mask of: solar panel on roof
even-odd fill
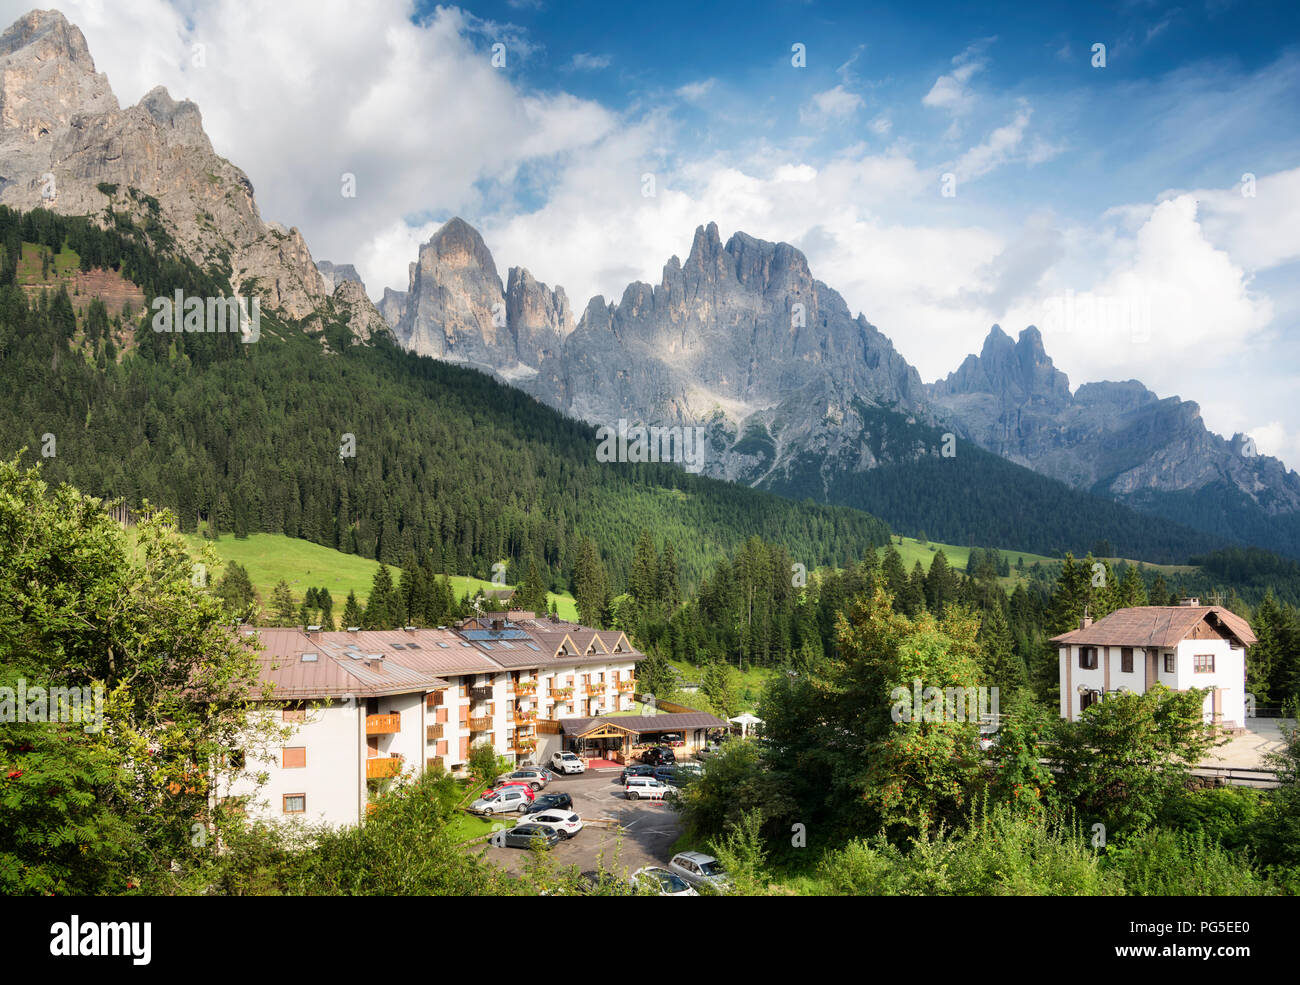
[[[527,639],[527,633],[517,629],[504,629],[502,630],[466,630],[461,633],[465,638],[475,641],[509,639]]]

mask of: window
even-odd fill
[[[283,796],[283,813],[290,814],[305,813],[305,794],[287,794]]]
[[[305,747],[282,747],[282,767],[286,769],[305,768],[306,764],[306,752]]]
[[[1082,693],[1080,699],[1080,710],[1081,712],[1099,701],[1099,696],[1098,692],[1089,690]]]
[[[1173,673],[1175,670],[1175,653],[1166,652],[1164,655],[1164,671],[1168,673]]]
[[[1097,651],[1095,647],[1082,647],[1079,652],[1079,667],[1083,669],[1096,669],[1097,665]]]
[[[1121,650],[1121,672],[1128,673],[1133,672],[1133,647],[1123,647]]]
[[[1194,656],[1194,673],[1214,673],[1214,654],[1200,654]]]

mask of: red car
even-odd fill
[[[535,792],[527,781],[507,781],[485,791],[483,795],[485,797],[492,793],[499,791],[508,787],[517,787],[522,789],[526,794],[529,801],[535,800],[536,794]]]

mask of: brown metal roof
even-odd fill
[[[642,659],[643,655],[631,647],[621,633],[597,631],[571,623],[522,619],[508,628],[521,631],[527,636],[486,641],[466,640],[454,629],[335,631],[308,633],[299,628],[264,628],[257,631],[264,647],[262,681],[275,684],[274,697],[290,700],[312,697],[379,695],[448,686],[446,677],[536,668],[540,672],[564,666]],[[598,638],[612,649],[611,638],[622,638],[628,649],[617,655],[603,652],[599,642],[594,655],[585,655],[585,647]],[[557,658],[553,655],[567,640],[578,652]],[[317,653],[316,661],[302,661],[303,653]],[[581,643],[571,638],[570,629],[579,630]]]
[[[1088,627],[1071,631],[1052,638],[1053,642],[1080,645],[1114,645],[1138,647],[1171,647],[1182,641],[1203,621],[1207,621],[1211,627],[1232,637],[1241,645],[1248,646],[1258,642],[1247,621],[1222,606],[1147,606],[1118,609]]]
[[[375,660],[372,650],[364,650],[357,658],[332,652],[318,638],[314,639],[298,629],[267,628],[256,631],[263,648],[258,657],[261,666],[260,681],[265,686],[260,696],[277,700],[294,700],[345,696],[370,697],[407,692],[436,690],[448,686],[446,681],[432,673],[387,659]],[[303,656],[312,654],[317,658],[304,660]]]

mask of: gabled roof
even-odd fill
[[[609,716],[560,718],[560,725],[564,734],[570,736],[580,736],[598,728],[610,726],[632,733],[653,732],[679,732],[693,729],[726,727],[728,723],[713,715],[702,712],[666,713],[647,716]]]
[[[1247,621],[1222,606],[1146,606],[1118,609],[1089,626],[1052,637],[1052,641],[1072,645],[1113,645],[1139,647],[1172,647],[1188,637],[1199,624],[1206,622],[1213,628],[1244,646],[1253,645],[1257,640]]]

